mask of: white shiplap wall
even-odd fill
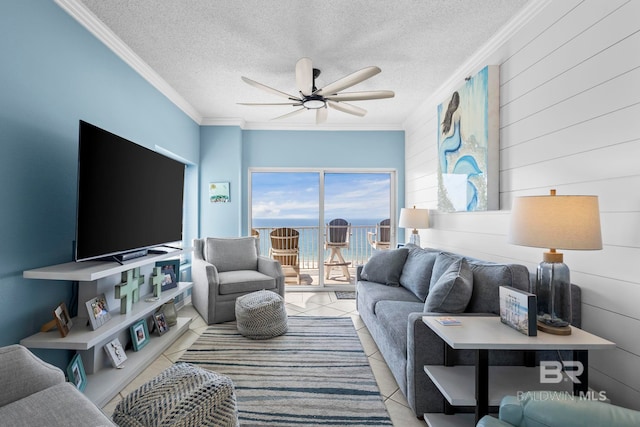
[[[563,251],[574,282],[583,289],[583,328],[618,343],[615,350],[590,352],[590,382],[595,388],[606,391],[613,403],[640,410],[640,18],[640,0],[555,0],[548,2],[533,2],[523,13],[519,27],[496,37],[491,48],[481,52],[458,70],[459,80],[448,82],[429,98],[406,123],[406,205],[431,209],[431,229],[421,231],[422,245],[441,248],[490,260],[523,263],[533,272],[544,250],[510,245],[506,241],[511,202],[517,196],[546,194],[553,187],[561,194],[594,194],[599,196],[604,249],[600,251]],[[487,64],[500,64],[500,207],[500,211],[446,214],[437,212],[437,104],[463,83],[463,76],[473,74]]]

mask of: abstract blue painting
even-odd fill
[[[499,210],[498,160],[499,152],[499,66],[487,66],[474,76],[467,78],[465,84],[452,93],[450,97],[438,106],[438,158],[439,162],[438,177],[438,210],[443,212]]]

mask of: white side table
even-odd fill
[[[572,350],[574,355],[574,360],[581,362],[585,368],[578,378],[579,382],[572,385],[574,394],[584,393],[588,392],[588,350],[615,348],[615,343],[599,337],[572,326],[572,334],[563,336],[550,334],[539,331],[537,336],[533,337],[527,336],[501,323],[500,318],[496,316],[458,316],[462,324],[455,326],[445,326],[436,321],[437,317],[423,316],[423,322],[439,336],[452,349],[476,350],[475,380],[475,400],[475,418],[475,422],[488,413],[489,401],[489,377],[488,350]],[[460,400],[451,398],[450,393],[442,393],[452,406]],[[431,376],[429,368],[433,368],[433,375],[438,370],[442,371],[443,367],[425,367],[425,371]],[[469,367],[445,367],[444,370],[459,368],[469,369]],[[510,370],[514,367],[504,367]]]

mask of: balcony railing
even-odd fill
[[[323,249],[325,240],[326,227],[321,228],[314,226],[296,226],[293,224],[288,228],[293,228],[299,232],[299,264],[301,269],[317,269],[330,255],[330,251]],[[352,267],[365,264],[372,254],[372,248],[368,241],[367,236],[369,232],[376,233],[376,224],[372,225],[351,225],[349,240],[350,243],[348,248],[342,248],[341,253],[346,262],[350,262]],[[270,234],[276,227],[257,227],[253,229],[259,233],[260,245],[260,252],[262,255],[269,256],[269,250],[271,246],[270,238]]]

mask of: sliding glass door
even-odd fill
[[[352,289],[355,282],[355,267],[366,262],[377,244],[382,244],[381,239],[387,239],[387,248],[391,243],[395,244],[395,228],[390,225],[395,223],[393,216],[395,201],[395,173],[391,171],[252,169],[250,173],[249,217],[252,233],[260,239],[261,254],[281,260],[286,275],[287,289]],[[289,254],[297,251],[297,257],[281,258],[282,253],[273,245],[290,245],[281,249]],[[272,238],[271,233],[285,235],[291,239],[278,239]]]

